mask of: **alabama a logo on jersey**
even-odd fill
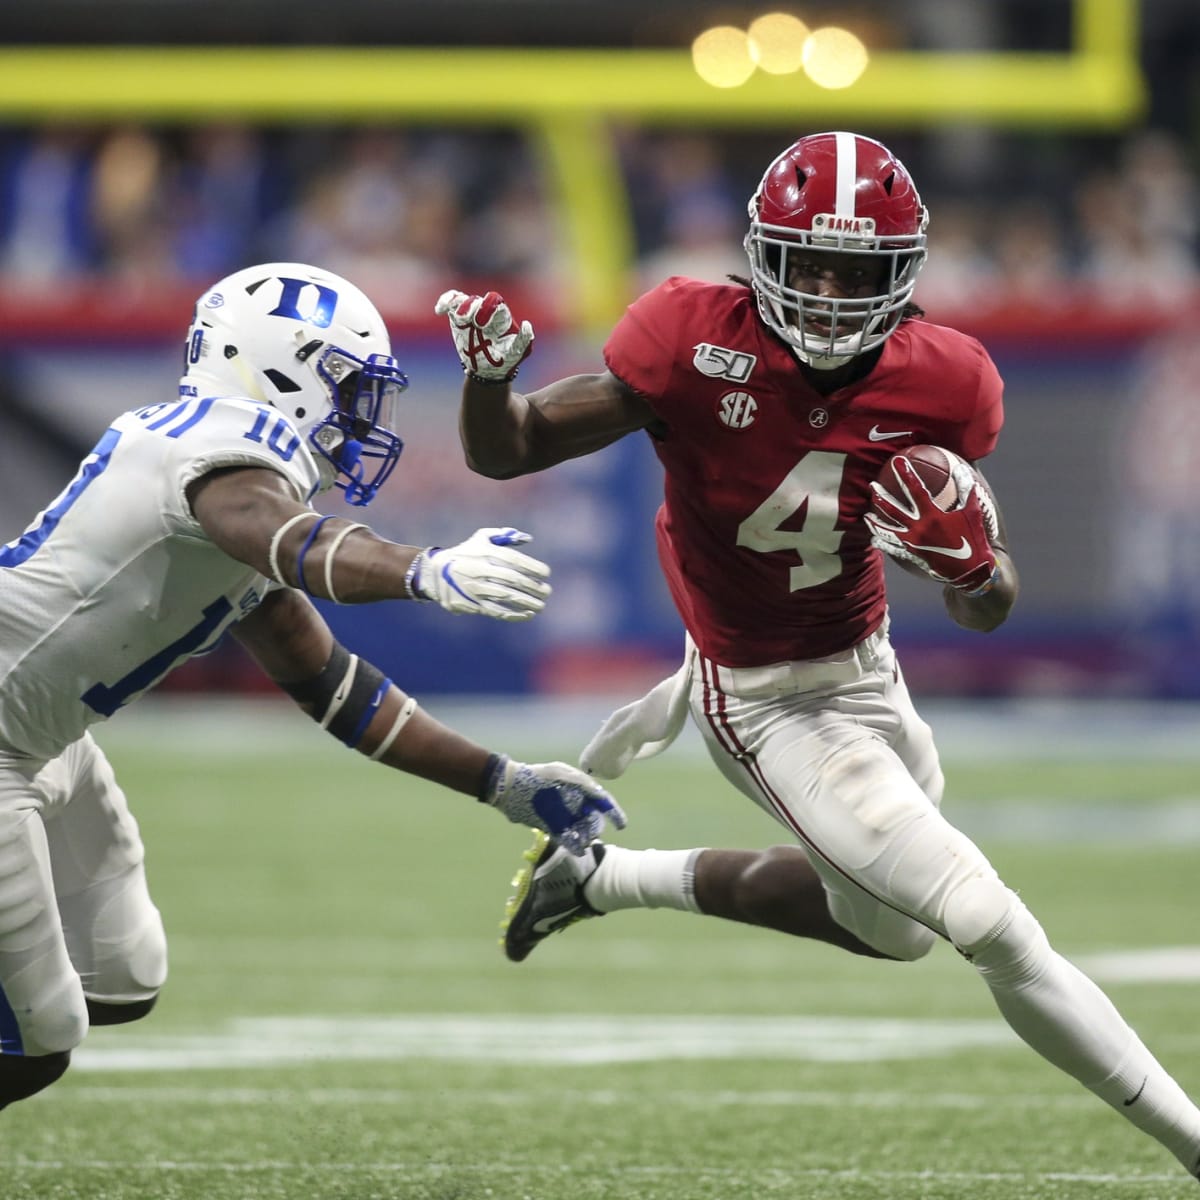
[[[743,383],[748,380],[757,360],[756,356],[701,341],[694,348],[693,364],[699,372],[708,377],[726,379],[736,383]]]

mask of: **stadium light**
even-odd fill
[[[693,64],[699,77],[713,87],[736,88],[747,82],[758,67],[769,75],[790,75],[803,71],[814,84],[827,89],[844,89],[856,83],[866,69],[870,57],[862,41],[850,31],[839,27],[829,26],[812,31],[799,19],[787,13],[771,12],[758,17],[745,32],[733,26],[723,25],[707,29],[694,40],[692,47]]]
[[[749,39],[745,31],[732,26],[716,26],[703,31],[692,43],[692,57],[695,70],[701,79],[712,86],[722,88],[738,87],[747,81],[756,69]]]
[[[788,13],[772,12],[756,18],[747,29],[751,56],[758,67],[768,74],[783,75],[794,73],[802,68],[805,44],[810,32],[808,27],[804,22]]]
[[[825,27],[813,31],[805,41],[803,51],[803,67],[809,78],[819,86],[828,89],[841,89],[853,85],[863,75],[869,60],[867,49],[860,39],[850,31],[837,27]]]

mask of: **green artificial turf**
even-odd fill
[[[528,837],[469,800],[358,760],[298,722],[296,743],[225,753],[219,739],[118,740],[109,751],[144,831],[151,887],[169,928],[172,973],[157,1010],[141,1024],[93,1031],[60,1084],[0,1115],[0,1195],[9,1200],[753,1200],[771,1196],[828,1200],[1170,1200],[1197,1192],[1168,1154],[1013,1038],[971,968],[943,945],[921,964],[880,964],[757,930],[672,912],[628,912],[585,923],[551,940],[521,967],[505,962],[496,941],[508,884]],[[1196,847],[1190,836],[1163,834],[1164,808],[1198,802],[1200,766],[1127,760],[948,764],[947,812],[974,834],[1066,954],[1087,969],[1104,955],[1164,948],[1170,962],[1195,943]],[[622,841],[632,846],[770,845],[782,832],[695,757],[670,755],[634,768],[618,788],[632,822]],[[1200,982],[1135,977],[1109,965],[1100,982],[1184,1086],[1200,1095]]]

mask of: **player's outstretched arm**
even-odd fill
[[[438,299],[435,312],[448,317],[451,335],[464,370],[460,432],[467,463],[475,472],[499,480],[537,471],[563,461],[591,453],[654,421],[654,414],[647,402],[609,372],[569,377],[524,395],[511,387],[520,365],[533,349],[534,333],[529,321],[516,322],[503,298],[493,291],[481,296],[449,290]]]
[[[481,529],[457,546],[420,548],[389,542],[362,524],[322,514],[297,501],[285,477],[266,468],[238,468],[213,471],[188,488],[193,513],[209,538],[230,556],[248,564],[270,578],[311,595],[341,603],[361,603],[390,599],[431,600],[454,613],[477,613],[508,621],[524,621],[541,611],[550,592],[548,566],[514,548],[528,541],[529,536],[511,528]]]
[[[491,752],[431,717],[377,668],[342,647],[307,597],[291,589],[270,593],[258,608],[232,628],[234,634],[271,678],[329,733],[373,760],[479,799],[516,823],[543,830],[578,854],[601,833],[606,819],[623,828],[626,817],[610,794],[598,783],[566,763],[525,764]]]

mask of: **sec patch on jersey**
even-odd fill
[[[917,476],[922,480],[937,506],[944,511],[953,511],[963,501],[954,473],[956,466],[970,466],[961,457],[942,447],[928,444],[919,444],[905,450],[902,454],[893,455],[884,466],[877,478],[877,483],[900,503],[904,501],[904,488],[892,466],[900,456],[907,459]]]

